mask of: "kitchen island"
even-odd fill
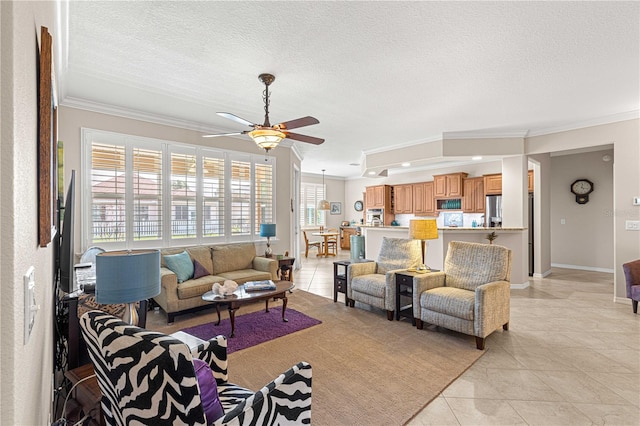
[[[487,236],[493,232],[498,236],[492,243],[504,246],[512,250],[512,262],[511,287],[520,289],[528,287],[528,237],[527,228],[467,227],[438,227],[438,240],[426,240],[426,255],[425,264],[431,268],[443,270],[445,257],[449,242],[454,241],[463,241],[483,243],[489,243]],[[362,227],[362,231],[365,238],[365,251],[367,259],[377,259],[383,237],[402,238],[409,238],[409,227],[397,226],[381,226],[379,227]]]

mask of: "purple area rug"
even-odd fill
[[[285,315],[289,322],[282,322],[282,307],[271,308],[269,312],[262,310],[235,317],[235,337],[228,339],[227,354],[240,350],[322,323],[322,321],[312,318],[293,309],[287,309]],[[213,322],[183,329],[182,331],[205,340],[221,334],[229,337],[231,330],[230,319],[222,319],[218,326]]]

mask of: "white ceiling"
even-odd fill
[[[320,124],[295,130],[300,133],[327,139],[321,146],[295,142],[303,156],[302,171],[337,176],[359,176],[362,153],[440,138],[443,132],[528,132],[534,134],[612,116],[637,112],[640,101],[640,2],[222,2],[76,1],[62,4],[59,65],[60,105],[107,106],[112,110],[173,120],[206,133],[244,130],[241,125],[215,115],[219,111],[230,112],[255,123],[263,122],[262,84],[256,76],[266,71],[277,76],[271,88],[270,116],[272,124],[309,115],[316,117]],[[237,143],[253,143],[244,135]]]

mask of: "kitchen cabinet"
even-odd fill
[[[467,173],[459,172],[461,173],[456,173],[441,175],[434,175],[434,198],[461,198],[463,195],[463,179],[467,178]]]
[[[377,185],[377,186],[366,187],[366,207],[373,209],[384,209],[390,212],[394,211],[393,210],[392,193],[392,187],[388,185]]]
[[[340,243],[341,249],[346,250],[350,250],[350,239],[351,235],[356,235],[356,228],[350,227],[341,227],[340,230]]]
[[[462,211],[466,213],[485,213],[485,202],[484,179],[483,177],[477,177],[473,178],[464,179],[463,184],[464,195],[462,199]]]
[[[396,185],[393,187],[394,205],[394,214],[409,214],[414,213],[413,196],[413,184],[405,184],[401,185]]]
[[[486,195],[502,195],[502,174],[490,174],[488,175],[484,175],[484,189]]]
[[[437,214],[436,211],[433,193],[434,193],[434,181],[419,183],[412,185],[413,189],[413,213],[416,215],[433,216]]]

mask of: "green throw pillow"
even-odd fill
[[[187,251],[178,254],[172,255],[164,255],[164,261],[168,268],[176,274],[178,283],[181,283],[192,278],[194,273],[194,266],[192,261]]]

